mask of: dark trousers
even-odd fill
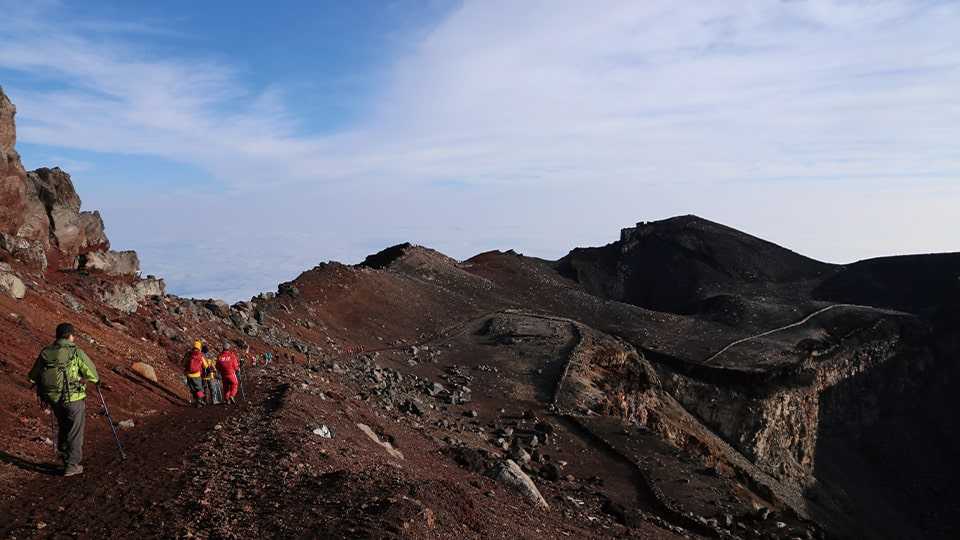
[[[204,384],[207,394],[212,404],[221,404],[223,401],[223,392],[221,382],[217,379],[205,379]]]
[[[82,450],[84,437],[85,419],[85,400],[79,400],[74,402],[53,404],[52,408],[58,424],[58,452],[66,465],[79,465],[82,460]]]
[[[190,390],[193,397],[197,401],[202,401],[205,396],[203,380],[199,377],[187,377],[187,385]]]

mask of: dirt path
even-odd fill
[[[174,407],[121,432],[128,459],[121,461],[109,430],[93,428],[92,423],[105,423],[94,400],[88,398],[87,439],[85,446],[84,474],[68,478],[60,477],[51,453],[49,463],[27,460],[4,460],[8,466],[20,470],[12,473],[20,482],[15,495],[0,502],[0,538],[22,538],[72,536],[91,538],[114,536],[118,531],[140,531],[143,536],[155,537],[159,523],[144,518],[144,514],[164,499],[174,497],[188,487],[193,468],[190,457],[192,447],[221,420],[234,412],[226,407],[195,409],[186,406]],[[176,516],[161,515],[159,520],[174,520]]]

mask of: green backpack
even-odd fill
[[[84,398],[86,389],[79,372],[79,359],[76,346],[50,346],[42,351],[40,356],[42,363],[40,376],[38,382],[38,390],[41,396],[51,403],[61,403],[74,401]]]

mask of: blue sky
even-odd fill
[[[823,260],[843,262],[884,254],[957,250],[960,216],[960,4],[933,0],[813,0],[713,3],[648,0],[644,2],[504,1],[278,2],[267,7],[254,2],[0,2],[6,21],[0,29],[0,83],[18,106],[19,149],[28,168],[58,165],[72,173],[87,209],[101,209],[115,248],[140,251],[145,272],[162,275],[176,294],[240,299],[268,289],[325,259],[352,262],[391,243],[412,240],[462,259],[489,248],[556,258],[575,246],[607,243],[634,222],[692,212],[746,230]]]

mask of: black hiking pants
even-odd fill
[[[79,465],[82,460],[82,450],[84,437],[85,419],[85,400],[72,401],[74,402],[53,404],[52,408],[58,424],[58,451],[66,466]]]

